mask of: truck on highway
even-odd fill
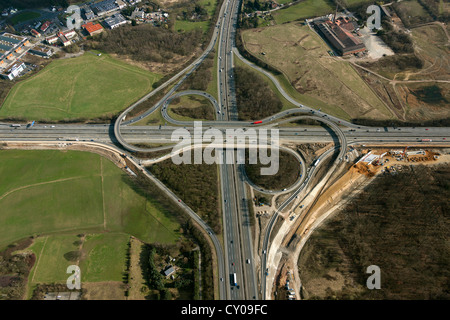
[[[314,166],[317,166],[320,161],[320,159],[316,160],[316,162],[314,164]]]
[[[11,124],[11,127],[17,128],[22,126],[19,124]]]
[[[261,119],[260,121],[255,121],[251,123],[253,124],[261,124],[262,123]]]
[[[432,142],[432,139],[421,139],[421,142]]]
[[[234,274],[231,274],[231,285],[233,286],[237,286],[237,282],[236,273],[232,273]]]

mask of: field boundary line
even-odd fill
[[[41,250],[39,254],[39,257],[36,263],[36,267],[35,267],[31,281],[31,283],[30,284],[34,283],[34,276],[35,278],[36,271],[38,268],[39,263],[43,253],[43,251],[46,245],[48,238],[48,236],[46,236],[46,239],[45,239],[43,247],[42,246]]]
[[[19,187],[15,189],[9,191],[0,196],[0,201],[4,199],[7,196],[14,192],[22,190],[28,188],[34,187],[36,186],[48,184],[60,182],[64,182],[66,181],[78,179],[92,177],[90,176],[78,176],[76,177],[72,177],[68,178],[60,179],[44,182],[28,185]]]
[[[103,227],[105,231],[106,229],[106,221],[105,202],[104,186],[103,167],[103,157],[100,157],[100,174],[101,178],[102,194],[102,202],[103,220]]]

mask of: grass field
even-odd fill
[[[193,21],[179,20],[175,20],[174,26],[174,30],[180,32],[187,32],[196,29],[201,29],[205,33],[208,29],[211,21]],[[216,8],[217,4],[217,0],[200,0],[195,3],[197,3],[205,8],[211,18],[212,17]]]
[[[373,0],[345,0],[343,1],[346,5],[347,6],[352,6],[357,5],[363,3],[369,2],[373,2]]]
[[[285,23],[291,21],[320,16],[334,12],[334,8],[330,1],[324,0],[306,0],[299,3],[284,9],[278,10],[273,13],[273,17],[277,24]]]
[[[0,248],[20,239],[35,234],[49,234],[72,230],[76,232],[84,230],[125,232],[147,242],[173,243],[178,237],[179,225],[175,217],[163,209],[160,204],[135,192],[127,176],[111,162],[95,154],[72,151],[68,152],[50,151],[26,151],[4,150],[0,152],[0,174],[2,181],[0,188]]]
[[[36,263],[30,275],[29,284],[32,285],[38,283],[65,282],[69,276],[66,272],[68,266],[75,264],[74,262],[67,260],[63,255],[78,248],[73,244],[78,238],[73,234],[63,234],[61,235],[55,235],[38,238],[34,244],[29,248],[36,254]]]
[[[0,110],[0,118],[12,117],[30,120],[43,120],[86,119],[106,116],[111,117],[127,107],[144,95],[152,90],[152,84],[162,77],[141,69],[116,60],[105,54],[99,57],[89,52],[82,56],[75,58],[54,61],[37,74],[15,85],[10,92]]]
[[[209,21],[194,21],[176,20],[174,24],[174,27],[175,31],[182,32],[182,31],[187,32],[196,29],[200,29],[204,32],[208,31],[209,25]]]
[[[188,95],[186,96],[181,96],[179,102],[171,104],[168,109],[168,113],[173,119],[182,121],[205,120],[215,120],[215,110],[210,101],[206,98],[201,96],[195,95]]]
[[[11,24],[14,25],[18,23],[34,19],[38,18],[42,15],[36,12],[23,12],[16,15],[11,18],[10,19]]]
[[[81,281],[83,288],[89,282],[91,288],[95,288],[95,283],[111,281],[122,282],[122,278],[126,267],[126,255],[129,235],[121,233],[103,233],[99,234],[87,234],[83,239],[75,234],[66,234],[50,235],[36,238],[31,246],[25,251],[32,251],[36,256],[36,262],[31,271],[28,281],[28,296],[36,285],[40,283],[44,284],[55,283],[65,283],[70,274],[66,273],[67,267],[74,264],[80,266],[81,276]],[[80,252],[80,258],[76,261],[68,259],[68,252]],[[124,292],[122,289],[122,296]]]
[[[394,7],[399,16],[406,27],[432,21],[431,17],[422,5],[416,0],[407,0],[409,1],[404,1],[397,3],[395,3]]]
[[[80,262],[80,268],[83,272],[82,281],[90,282],[113,281],[122,281],[124,270],[125,272],[126,257],[127,247],[129,239],[129,235],[116,233],[110,233],[106,234],[99,234],[87,235],[82,248],[83,253],[83,257]]]
[[[292,97],[309,106],[346,119],[362,117],[385,119],[391,117],[390,112],[359,76],[349,63],[329,57],[328,51],[329,47],[308,27],[295,22],[271,27],[247,30],[242,33],[242,39],[247,50],[264,62],[283,72],[278,78],[285,89]]]

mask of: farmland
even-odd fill
[[[448,285],[450,257],[447,238],[449,218],[448,200],[450,167],[447,163],[439,166],[404,166],[402,171],[396,175],[384,175],[377,178],[352,200],[313,233],[300,254],[299,263],[299,272],[304,287],[303,294],[306,299],[449,299]],[[367,277],[366,268],[371,265],[378,265],[381,271],[381,290],[368,290],[366,286]]]
[[[158,80],[161,76],[118,61],[104,54],[100,57],[89,52],[79,57],[54,61],[37,74],[15,85],[10,92],[0,109],[0,118],[13,118],[31,120],[56,120],[105,118],[111,118],[139,98],[152,90],[152,84]]]
[[[4,150],[0,152],[0,174],[3,179],[0,188],[0,244],[1,248],[15,241],[34,234],[48,234],[69,231],[81,232],[89,230],[94,231],[112,231],[129,233],[146,242],[173,242],[179,237],[178,233],[179,225],[175,217],[157,202],[136,192],[132,181],[118,168],[111,162],[95,154],[72,151],[68,152],[50,151],[26,151]]]
[[[291,23],[270,27],[247,30],[241,34],[245,48],[253,55],[262,61],[282,72],[284,75],[277,76],[288,93],[301,102],[313,107],[319,108],[328,113],[347,119],[357,118],[362,116],[369,118],[387,119],[391,117],[391,113],[366,84],[348,62],[335,59],[329,56],[326,44],[309,28],[298,23]]]
[[[42,15],[41,14],[36,12],[26,11],[28,12],[22,12],[13,16],[13,17],[9,19],[11,23],[11,24],[15,25],[15,24],[26,21],[38,18]]]
[[[277,24],[281,24],[292,21],[297,20],[301,20],[307,18],[319,16],[327,14],[332,13],[334,9],[332,2],[327,0],[306,0],[291,6],[287,8],[276,11],[273,15],[274,19]]]
[[[82,234],[73,234],[69,233],[44,236],[34,239],[34,243],[24,251],[33,253],[36,257],[36,262],[31,271],[28,281],[29,290],[28,296],[38,284],[65,283],[68,277],[66,271],[68,266],[76,264],[80,267],[81,273],[81,280],[83,288],[87,288],[90,296],[95,295],[101,288],[101,283],[110,282],[110,287],[113,288],[122,282],[126,266],[126,258],[127,246],[130,236],[122,233]],[[125,291],[121,289],[119,296],[114,298],[123,297]]]

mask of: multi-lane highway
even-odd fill
[[[229,280],[230,287],[229,298],[234,299],[258,299],[258,292],[254,264],[253,250],[248,206],[242,165],[235,164],[235,153],[231,152],[222,152],[224,160],[220,166],[223,211],[224,239],[228,274],[230,280],[232,274],[236,274],[237,286]],[[238,122],[233,76],[233,60],[232,50],[234,46],[234,38],[238,12],[239,0],[227,0],[225,4],[226,8],[221,24],[221,31],[219,39],[218,52],[218,96],[221,109],[221,114],[224,120]]]

